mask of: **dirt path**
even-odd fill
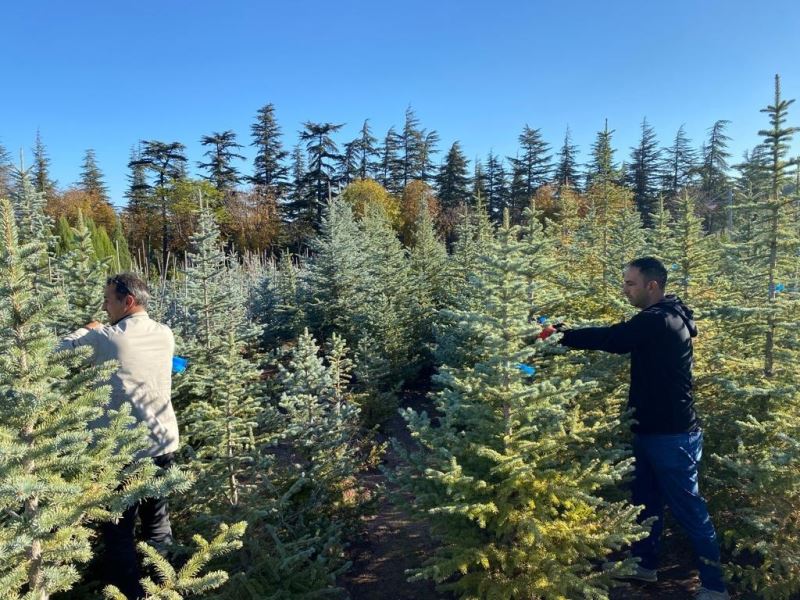
[[[364,538],[351,546],[351,557],[353,564],[342,584],[353,600],[430,600],[448,597],[436,593],[433,582],[408,582],[405,570],[420,567],[435,547],[426,525],[413,519],[403,507],[397,505],[390,494],[384,493],[374,514],[363,519]],[[405,447],[410,447],[413,443],[403,419],[396,413],[385,426],[386,437],[398,439]],[[391,485],[380,471],[369,473],[366,483],[370,486],[385,487]],[[425,407],[424,395],[412,393],[405,395],[403,405],[418,408]],[[387,467],[394,468],[398,463],[399,455],[389,446],[385,462]]]
[[[435,548],[435,542],[431,539],[426,524],[412,518],[408,512],[391,498],[391,494],[384,493],[374,514],[363,519],[364,534],[362,539],[350,546],[352,567],[340,583],[354,600],[452,600],[452,596],[437,593],[432,582],[408,582],[406,570],[419,567]],[[663,542],[664,557],[657,584],[622,584],[610,591],[610,600],[689,600],[699,585],[696,574],[690,567],[691,553],[685,542],[680,536],[668,533]],[[414,444],[403,419],[397,413],[385,427],[386,436],[398,439],[406,448]],[[405,394],[403,405],[425,410],[430,405],[421,393]],[[391,484],[380,471],[367,474],[366,482],[368,486],[391,488]],[[386,466],[392,468],[398,464],[399,456],[389,447],[386,457]],[[740,600],[751,600],[741,595]]]

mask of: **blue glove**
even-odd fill
[[[185,371],[187,367],[188,363],[188,358],[177,356],[173,356],[172,363],[172,371],[175,373],[181,373]]]

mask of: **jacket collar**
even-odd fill
[[[117,321],[111,324],[111,326],[115,326],[128,319],[133,318],[140,318],[149,316],[146,311],[141,311],[126,315]]]

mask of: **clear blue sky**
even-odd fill
[[[774,73],[781,73],[785,97],[800,97],[800,2],[779,0],[759,5],[751,1],[525,1],[318,1],[294,2],[182,0],[43,2],[4,2],[1,40],[3,90],[0,96],[0,142],[15,155],[21,147],[28,156],[38,127],[52,160],[52,175],[63,187],[76,181],[85,148],[94,148],[116,204],[123,204],[129,151],[142,138],[186,143],[192,172],[203,154],[198,141],[202,135],[232,128],[249,145],[249,128],[258,107],[274,102],[287,147],[293,146],[303,120],[347,123],[336,141],[350,140],[367,117],[380,138],[391,124],[402,126],[404,110],[410,103],[426,128],[439,130],[443,150],[458,138],[470,159],[488,153],[515,154],[517,137],[525,123],[540,129],[556,150],[569,124],[583,160],[605,117],[615,132],[616,159],[627,158],[643,116],[653,125],[662,144],[683,124],[697,146],[714,120],[729,119],[735,159],[759,140],[755,132],[767,124],[759,110],[772,100]],[[800,103],[791,113],[791,124],[800,125]],[[250,148],[243,172],[250,173]]]

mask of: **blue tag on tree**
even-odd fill
[[[173,356],[172,363],[172,371],[175,373],[181,373],[185,371],[187,367],[188,363],[188,358],[177,356]]]
[[[517,368],[528,376],[533,377],[536,372],[536,367],[522,363],[518,363]]]
[[[779,283],[777,284],[776,284],[774,289],[776,294],[779,293],[783,292],[785,288],[784,285],[785,284]]]

